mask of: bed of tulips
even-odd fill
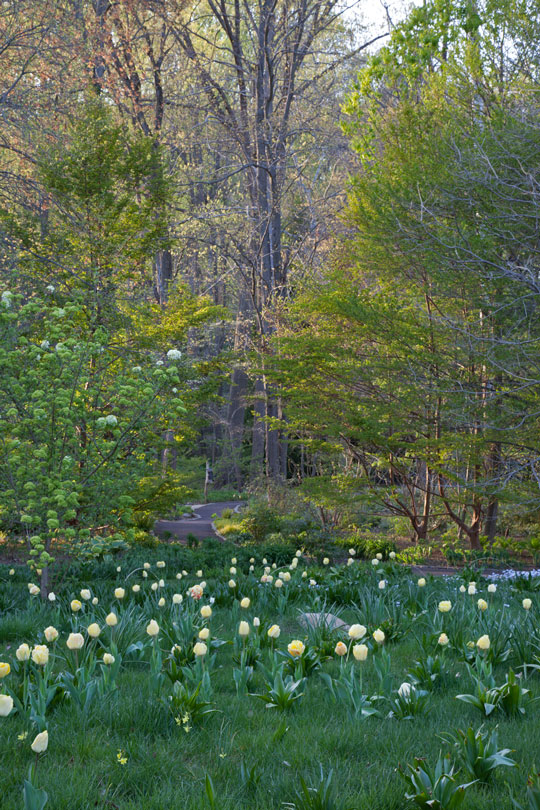
[[[111,808],[296,808],[300,810],[401,810],[405,808],[540,808],[540,784],[534,770],[540,736],[540,628],[536,578],[521,577],[490,582],[477,575],[418,578],[392,560],[361,563],[351,554],[347,564],[312,566],[300,551],[280,568],[270,559],[232,557],[224,569],[189,567],[187,552],[175,560],[175,549],[166,549],[166,559],[133,560],[127,555],[114,570],[85,568],[42,602],[38,583],[26,581],[23,569],[0,568],[0,754],[3,810]]]

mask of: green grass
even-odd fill
[[[276,810],[294,799],[301,775],[308,784],[318,784],[322,767],[325,775],[333,769],[337,808],[360,810],[405,810],[405,785],[395,769],[423,756],[433,765],[440,750],[449,750],[438,734],[481,724],[482,719],[472,707],[454,699],[457,694],[474,690],[457,650],[444,651],[452,676],[444,689],[431,693],[426,714],[407,721],[384,718],[350,719],[342,704],[334,703],[317,673],[308,678],[305,695],[289,713],[266,709],[261,701],[249,696],[237,697],[232,676],[233,648],[230,642],[218,648],[212,678],[213,700],[219,710],[187,733],[177,725],[163,701],[150,691],[147,663],[125,665],[120,673],[116,695],[95,703],[86,717],[65,699],[48,715],[49,749],[40,758],[34,783],[48,792],[50,810],[130,809],[210,808],[204,781],[209,774],[215,790],[216,809]],[[393,566],[387,567],[388,589],[383,595],[376,592],[376,573],[359,563],[354,572],[343,568],[338,572],[309,569],[318,582],[317,593],[297,571],[288,585],[292,593],[280,615],[276,589],[262,587],[254,576],[237,573],[239,593],[253,599],[249,611],[240,611],[227,589],[228,567],[208,581],[206,593],[217,597],[211,622],[212,636],[232,642],[239,619],[260,616],[262,625],[278,622],[283,630],[278,645],[283,651],[291,638],[306,639],[306,632],[298,621],[298,608],[317,609],[331,593],[347,621],[362,621],[373,630],[369,617],[375,599],[380,599],[385,617],[401,608],[405,635],[388,645],[396,689],[405,678],[405,673],[422,653],[416,636],[432,621],[451,621],[435,613],[440,598],[451,598],[457,611],[456,581],[431,581],[420,597],[426,601],[426,613],[419,612],[413,622],[403,608],[411,579]],[[13,607],[0,616],[0,660],[13,660],[16,647],[20,642],[40,643],[43,627],[52,623],[61,631],[60,646],[74,623],[86,628],[94,618],[103,626],[103,616],[114,603],[111,581],[91,577],[91,571],[57,596],[57,605],[43,605],[28,599],[22,572],[8,580],[7,574],[0,573],[0,597]],[[513,749],[519,768],[499,770],[491,787],[471,787],[464,806],[469,810],[511,810],[510,789],[524,803],[526,780],[540,749],[539,704],[534,704],[522,719],[506,719],[503,715],[487,723],[499,726],[499,745]],[[35,731],[15,714],[0,720],[0,772],[2,776],[1,810],[23,808],[22,783],[34,758],[29,745]],[[527,619],[520,605],[522,596],[501,585],[497,594],[489,598],[491,615],[507,610],[509,624]],[[85,604],[85,615],[71,616],[68,603],[80,587],[88,584],[101,599],[95,611]],[[170,608],[158,609],[150,591],[132,608],[140,621],[155,616],[162,625]],[[485,617],[478,616],[474,599],[465,596],[468,631],[474,640]],[[372,653],[362,667],[366,695],[378,692]],[[193,576],[178,583],[168,568],[167,596],[197,581]],[[260,777],[256,786],[242,783],[242,762]],[[494,668],[497,684],[504,679],[512,658]],[[540,677],[531,676],[527,684],[535,696],[540,694]],[[251,692],[263,691],[263,676],[256,670]],[[335,659],[323,664],[324,670],[337,675],[340,665]],[[127,763],[121,766],[116,758],[119,751],[125,752]],[[26,728],[29,738],[20,741],[17,736]],[[350,590],[355,594],[355,608],[347,597]],[[0,686],[7,684],[16,677],[13,672]],[[138,573],[127,580],[143,582]],[[146,555],[161,560],[160,551]]]

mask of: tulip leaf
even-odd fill
[[[44,790],[34,787],[30,781],[24,779],[24,796],[25,810],[43,810],[48,800],[48,794]]]

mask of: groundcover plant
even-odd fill
[[[38,582],[28,582],[25,567],[0,570],[0,711],[2,810],[21,808],[246,808],[344,808],[386,810],[410,807],[486,809],[537,806],[535,758],[540,740],[539,711],[540,630],[534,580],[511,576],[493,582],[481,576],[419,577],[393,559],[362,562],[350,556],[347,564],[315,566],[300,548],[284,565],[247,548],[224,545],[221,555],[206,554],[204,546],[193,551],[173,545],[132,553],[102,562],[75,563],[65,569],[47,600],[40,599]]]

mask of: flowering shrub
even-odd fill
[[[46,573],[54,555],[54,543],[65,544],[73,553],[92,536],[90,526],[106,526],[106,535],[121,540],[129,530],[134,487],[154,462],[156,444],[167,413],[184,414],[182,400],[171,390],[181,382],[175,362],[159,367],[148,365],[134,369],[135,356],[128,346],[120,346],[107,329],[97,326],[89,330],[86,324],[84,303],[75,294],[71,300],[56,295],[45,298],[36,293],[27,300],[12,294],[9,306],[0,305],[0,514],[3,524],[26,539],[32,566],[45,572],[42,584],[46,591]]]

